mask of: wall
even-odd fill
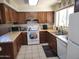
[[[0,23],[0,35],[2,35],[7,33],[10,31],[9,27],[10,29],[10,25],[6,24],[2,24],[2,26]]]
[[[61,0],[61,3],[57,3],[51,7],[55,10],[53,11],[57,11],[65,8],[75,4],[75,0]]]
[[[3,3],[4,1],[5,0],[0,0],[0,3]]]

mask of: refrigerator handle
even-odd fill
[[[79,44],[69,39],[68,41],[70,41],[74,44],[78,46],[79,46]]]

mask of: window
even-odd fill
[[[74,13],[74,7],[73,6],[68,8],[67,9],[67,27],[69,23],[69,18],[70,14]]]
[[[60,14],[59,17],[59,26],[66,26],[66,9],[64,9],[60,11],[59,14]]]
[[[70,14],[74,13],[74,6],[72,6],[67,8],[66,8],[62,10],[56,12],[55,15],[55,26],[59,27],[60,26],[67,26],[68,27],[69,22],[69,18]]]
[[[56,12],[55,15],[55,21],[56,19],[55,24],[57,27],[59,24],[59,18],[58,20],[59,16],[58,13],[60,12]]]

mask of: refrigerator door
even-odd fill
[[[69,33],[68,31],[69,36],[68,39],[72,40],[72,41],[77,43],[78,45],[79,43],[79,11],[78,13],[74,13],[70,15],[69,24]]]
[[[68,46],[67,49],[68,47],[67,52],[67,59],[79,59],[79,44],[74,43],[74,42],[69,40],[68,42]]]

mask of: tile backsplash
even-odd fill
[[[0,25],[0,35],[1,35],[8,33],[10,30],[10,25],[8,24],[4,24]]]
[[[42,24],[38,24],[40,25],[40,29],[43,29],[43,25],[47,25],[48,29],[53,29],[53,24],[44,23],[40,23]]]

